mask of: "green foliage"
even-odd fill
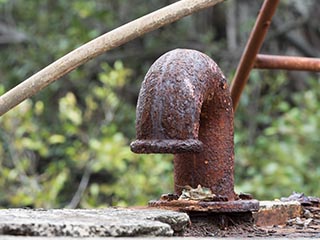
[[[309,89],[291,94],[290,99],[292,103],[287,102],[285,98],[287,97],[281,89],[285,89],[286,87],[283,74],[279,74],[275,82],[264,84],[273,89],[273,93],[278,91],[283,94],[270,94],[269,99],[267,96],[260,100],[259,107],[264,110],[256,116],[256,127],[264,126],[256,135],[254,141],[248,146],[248,132],[241,131],[236,134],[236,148],[237,164],[236,168],[239,186],[239,190],[253,193],[258,198],[263,199],[272,197],[277,198],[282,196],[289,195],[294,191],[303,192],[310,195],[320,195],[320,189],[317,187],[320,174],[320,162],[317,151],[320,141],[318,132],[320,120],[320,93],[319,80],[315,79],[309,79]]]
[[[0,118],[0,207],[21,207],[25,206],[50,208],[61,207],[92,207],[141,205],[163,193],[172,191],[173,185],[172,155],[135,155],[128,148],[135,135],[135,107],[138,91],[143,77],[153,61],[166,51],[175,48],[193,48],[209,54],[222,68],[225,73],[233,72],[252,26],[260,3],[242,1],[235,4],[238,8],[235,12],[236,26],[229,26],[238,32],[234,35],[237,49],[228,49],[228,36],[225,4],[193,15],[144,36],[91,61],[72,72]],[[289,81],[294,76],[285,72],[253,71],[235,116],[235,177],[238,191],[250,192],[258,199],[277,198],[298,190],[309,195],[320,195],[318,186],[320,171],[317,150],[319,143],[318,131],[320,122],[320,88],[319,75],[305,75]],[[0,43],[0,95],[26,78],[73,49],[103,33],[165,5],[169,1],[144,1],[140,0],[102,1],[93,0],[61,1],[38,0],[30,1],[16,1],[0,0],[0,10],[1,22],[13,30],[23,35],[23,42]],[[293,47],[276,33],[264,43],[264,52],[293,52]],[[279,11],[283,11],[279,22],[288,22],[300,12],[288,2],[281,2]],[[305,39],[317,39],[317,35],[309,25],[296,34]],[[247,14],[237,14],[243,5]],[[316,21],[317,17],[310,17],[307,21]],[[309,1],[316,5],[317,1]],[[299,84],[305,87],[295,87]]]
[[[111,66],[104,61],[98,60],[90,63],[72,72],[61,81],[54,83],[34,98],[26,101],[0,118],[0,138],[2,143],[0,149],[0,206],[7,207],[13,206],[50,207],[61,207],[74,205],[70,207],[92,207],[112,205],[145,204],[152,198],[157,198],[162,192],[169,191],[172,187],[172,164],[169,156],[138,155],[131,153],[128,146],[134,135],[135,106],[126,100],[122,92],[132,73],[121,61],[116,61]],[[13,45],[1,50],[1,76],[9,81],[0,82],[1,93],[17,84],[23,79],[79,45],[116,26],[119,17],[113,9],[118,7],[117,3],[93,1],[35,1],[27,2],[13,2],[9,9],[2,0],[0,11],[14,15],[17,22],[17,28],[26,35],[26,43]],[[73,199],[77,199],[74,204]]]
[[[56,126],[52,128],[43,127],[41,123],[45,106],[42,101],[35,102],[28,100],[18,106],[0,119],[2,147],[0,152],[2,169],[0,169],[1,175],[0,189],[6,190],[6,186],[10,186],[0,200],[0,204],[4,206],[28,206],[49,208],[66,206],[76,192],[79,184],[79,178],[84,177],[84,173],[88,170],[90,179],[80,202],[79,207],[94,207],[98,206],[146,204],[148,199],[158,197],[165,189],[169,190],[172,185],[172,165],[169,158],[157,155],[137,155],[132,153],[128,146],[129,141],[118,129],[117,124],[114,120],[117,114],[121,115],[121,108],[124,103],[118,98],[115,92],[117,88],[121,87],[130,73],[121,62],[116,62],[113,68],[106,64],[102,65],[102,71],[99,75],[100,82],[92,85],[85,94],[85,107],[81,108],[73,92],[68,92],[59,100]],[[94,123],[90,121],[100,114],[105,117]]]

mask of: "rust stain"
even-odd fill
[[[226,213],[231,212],[248,212],[257,211],[259,208],[259,200],[247,200],[227,201],[223,201],[207,202],[203,201],[183,200],[159,201],[150,201],[149,204],[150,207],[155,207],[159,208],[160,207],[165,209],[178,211],[189,212],[222,212]]]

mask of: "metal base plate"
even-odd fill
[[[183,200],[173,200],[169,201],[163,200],[155,200],[149,201],[148,206],[153,207],[161,208],[171,210],[187,212],[212,212],[221,213],[226,212],[224,213],[239,212],[247,212],[258,211],[259,207],[259,201],[254,199],[249,200],[245,200],[225,201],[221,201],[209,202],[205,201]]]

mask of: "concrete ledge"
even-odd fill
[[[179,232],[189,225],[190,220],[187,214],[164,210],[154,209],[137,209],[115,208],[107,208],[109,209],[82,210],[58,209],[46,210],[12,209],[0,210],[0,235],[40,236],[46,237],[61,236],[84,237],[102,237],[111,236],[115,237],[126,236],[172,236],[175,232]]]
[[[260,201],[260,207],[258,212],[253,213],[253,215],[254,221],[257,226],[266,226],[281,225],[286,224],[289,219],[295,218],[301,216],[302,208],[301,209],[301,204],[297,201],[281,202],[283,201]]]

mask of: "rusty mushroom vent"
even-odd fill
[[[199,51],[186,49],[176,49],[161,56],[151,67],[147,73],[143,82],[138,99],[136,124],[137,140],[131,144],[131,151],[138,153],[174,153],[174,174],[175,194],[180,195],[185,185],[195,189],[199,185],[209,189],[220,200],[229,203],[225,204],[209,203],[201,204],[201,208],[214,209],[236,209],[244,205],[237,201],[238,197],[234,192],[234,154],[233,131],[233,114],[232,101],[226,80],[222,72],[212,59]],[[246,203],[242,210],[256,208],[258,205],[257,201],[252,203]],[[160,201],[161,206],[167,202]]]
[[[150,68],[142,84],[137,105],[137,118],[136,122],[137,140],[131,144],[132,151],[138,153],[176,153],[174,161],[175,167],[175,191],[181,193],[181,186],[189,185],[196,188],[198,184],[211,188],[216,193],[227,196],[230,200],[234,199],[233,182],[233,113],[230,95],[225,77],[215,62],[206,55],[198,51],[185,49],[176,49],[161,56]]]

